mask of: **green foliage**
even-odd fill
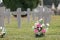
[[[22,8],[22,11],[26,10],[27,8],[31,8],[31,10],[36,7],[39,2],[39,0],[3,0],[4,3],[6,7],[11,9],[13,11],[17,9],[18,8]]]
[[[17,9],[16,2],[15,0],[3,0],[3,2],[6,7],[6,8],[10,8],[13,12],[14,11]]]

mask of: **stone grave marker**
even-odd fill
[[[2,33],[6,32],[5,31],[4,19],[5,14],[4,16],[5,11],[5,7],[0,7],[0,28],[2,28]]]
[[[27,11],[27,21],[29,24],[30,20],[30,8],[28,8]]]
[[[6,9],[5,12],[7,14],[5,14],[7,18],[8,24],[10,23],[11,17],[10,9]]]
[[[17,11],[17,15],[18,27],[19,29],[21,26],[21,8],[18,8]]]

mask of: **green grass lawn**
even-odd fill
[[[22,25],[19,29],[17,23],[16,18],[12,17],[11,19],[11,23],[9,24],[6,23],[7,21],[4,22],[7,24],[5,24],[6,28],[6,32],[7,32],[5,37],[4,38],[0,38],[0,40],[60,40],[60,16],[52,16],[52,19],[51,20],[49,29],[45,36],[40,38],[35,38],[35,37],[32,27],[34,25],[34,21],[33,23],[32,19],[30,23],[27,22],[26,18],[22,18]]]

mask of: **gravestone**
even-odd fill
[[[28,8],[27,11],[27,21],[29,24],[30,20],[30,8]]]
[[[5,12],[7,14],[5,14],[7,18],[8,24],[10,23],[11,17],[10,9],[6,9]]]
[[[38,11],[39,11],[38,14],[38,20],[42,18],[43,14],[43,6],[39,6]]]
[[[45,26],[47,23],[50,23],[51,17],[52,13],[53,14],[52,10],[46,7],[44,7],[44,12],[43,13],[45,14],[43,14]]]
[[[0,7],[0,28],[2,28],[2,33],[5,33],[5,27],[4,22],[4,18],[5,14],[4,16],[5,11],[5,7]]]
[[[18,8],[17,11],[17,15],[18,27],[19,29],[21,26],[21,8]]]
[[[32,14],[32,20],[35,21],[35,19],[37,11],[36,9],[33,9]]]
[[[38,5],[38,7],[33,10],[35,12],[33,14],[35,15],[34,18],[35,16],[38,17],[38,20],[42,18],[43,12],[43,6]]]

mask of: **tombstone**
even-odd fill
[[[5,14],[4,16],[5,8],[6,7],[0,7],[0,28],[2,28],[2,32],[0,33],[5,33],[5,27],[4,22],[4,18]]]
[[[30,8],[28,8],[27,11],[27,20],[29,24],[30,21]]]
[[[44,11],[43,18],[44,16],[44,21],[45,25],[48,23],[50,23],[52,13],[51,9],[50,9],[46,7],[44,7],[45,10]]]
[[[38,5],[38,6],[35,10],[34,12],[38,18],[38,20],[42,18],[43,10],[43,6]]]
[[[11,18],[10,9],[6,9],[5,12],[7,14],[5,14],[7,18],[8,24],[10,23]]]
[[[32,20],[35,21],[36,13],[39,12],[35,9],[33,9],[32,14]]]
[[[42,18],[43,14],[43,6],[40,6],[38,9],[39,13],[38,11],[38,20]]]
[[[19,29],[21,26],[21,8],[18,8],[17,11],[17,15],[18,27]]]
[[[4,20],[5,14],[4,16],[5,11],[5,8],[2,0],[0,0],[0,30],[1,28],[0,35],[2,39],[3,37],[4,36],[6,31],[5,30]]]

